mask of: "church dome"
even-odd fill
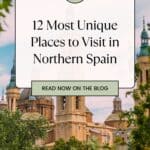
[[[121,128],[119,127],[123,128],[126,128],[128,124],[127,123],[128,120],[125,118],[121,118],[122,113],[120,112],[116,112],[118,113],[113,113],[109,115],[105,121],[104,120],[105,125],[110,126],[116,128]]]
[[[31,89],[27,88],[29,89],[23,89],[23,91],[22,91],[20,96],[20,100],[25,100],[29,99],[29,98],[31,95]]]
[[[114,101],[121,101],[120,97],[116,96],[114,99]]]
[[[121,122],[123,122],[127,120],[125,118],[121,118],[122,112],[123,112],[122,107],[121,99],[119,97],[115,97],[113,101],[113,110],[111,114],[106,118],[105,123],[107,125],[113,127],[117,127],[121,125]]]
[[[51,100],[53,99],[49,96],[36,96],[36,99],[39,100],[43,99],[46,100]]]
[[[150,56],[150,46],[146,46],[148,47],[141,46],[140,55],[141,56]]]
[[[32,96],[31,88],[25,88],[27,89],[23,89],[23,91],[21,93],[20,100],[49,100],[49,101],[53,99],[49,96]]]
[[[114,121],[120,121],[120,119],[121,113],[113,113],[109,115],[105,121],[105,122]]]

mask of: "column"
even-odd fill
[[[9,105],[10,101],[9,103],[9,98],[7,98],[7,108],[9,111]]]
[[[12,111],[15,112],[16,110],[16,99],[14,97],[13,100]]]
[[[8,107],[9,111],[12,111],[11,107],[12,103],[11,98],[8,98]]]

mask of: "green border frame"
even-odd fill
[[[113,96],[119,96],[119,81],[117,80],[111,80],[107,81],[106,79],[106,81],[102,80],[90,81],[85,80],[87,81],[73,80],[74,81],[70,80],[56,80],[58,81],[54,80],[39,80],[41,81],[36,80],[32,80],[31,85],[31,95],[33,95],[33,91],[32,87],[34,86],[32,86],[34,82],[107,82],[105,83],[109,82],[110,84],[110,82],[117,83],[117,92],[116,93],[118,94],[110,95],[112,94],[108,95],[99,94],[101,95],[88,94],[84,94],[78,95],[77,94],[73,95],[69,94],[69,95],[66,94],[62,96],[108,96],[106,97]],[[63,95],[59,95],[55,94],[47,95],[45,94],[44,96],[61,96]],[[35,95],[34,93],[34,96],[42,96],[44,95]]]

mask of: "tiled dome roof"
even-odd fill
[[[114,101],[121,101],[120,97],[116,96],[114,99]]]
[[[53,99],[49,96],[32,96],[31,88],[25,88],[27,89],[23,89],[23,91],[21,93],[20,100],[38,100],[42,99],[47,100],[51,100]]]
[[[150,56],[150,46],[144,46],[146,47],[141,47],[140,56]]]
[[[23,89],[23,91],[22,91],[20,96],[20,100],[25,100],[29,99],[29,98],[31,95],[31,89],[27,88],[29,89]]]
[[[120,117],[121,113],[113,113],[109,115],[105,121],[108,121],[106,122],[111,121],[119,121],[120,119]]]

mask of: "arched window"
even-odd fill
[[[62,110],[64,110],[66,106],[66,97],[64,96],[62,100]]]

